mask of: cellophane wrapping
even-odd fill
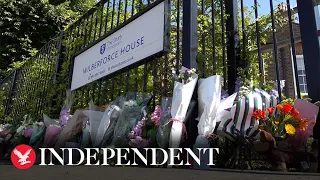
[[[115,127],[114,134],[112,142],[112,146],[117,147],[128,147],[129,143],[129,139],[128,135],[133,128],[134,128],[137,123],[143,116],[146,110],[146,108],[151,98],[151,95],[143,93],[127,93],[126,97],[126,101],[123,104],[121,113],[117,123]]]
[[[161,148],[165,149],[169,147],[169,141],[172,123],[166,124],[168,123],[170,118],[171,118],[171,113],[172,98],[170,97],[163,97],[161,101],[160,121],[160,125],[158,129],[156,138],[158,146]]]

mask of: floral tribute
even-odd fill
[[[295,134],[297,130],[305,131],[308,125],[308,122],[306,118],[303,118],[299,116],[299,112],[292,106],[289,104],[285,104],[283,105],[279,104],[275,107],[277,108],[271,107],[270,107],[265,110],[259,110],[261,109],[256,110],[253,114],[253,118],[254,118],[259,121],[259,128],[266,131],[270,133],[275,137],[286,138],[288,134],[290,136],[296,135]]]

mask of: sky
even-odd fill
[[[269,14],[270,12],[270,0],[258,0],[258,3],[260,6],[258,10],[259,12],[259,14]],[[250,10],[254,4],[254,0],[244,0],[244,5],[250,7]],[[273,0],[274,9],[277,8],[277,5],[283,2],[284,3],[286,3],[286,0]],[[290,2],[291,8],[296,7],[296,0],[290,0]]]
[[[258,10],[259,14],[269,14],[270,12],[270,0],[258,0],[258,4],[260,4],[260,6]],[[244,5],[248,7],[252,8],[252,7],[254,4],[254,0],[244,0]],[[279,4],[283,2],[284,3],[286,3],[286,0],[273,0],[274,9],[276,9],[278,5]],[[297,6],[296,0],[290,0],[291,9],[292,8],[293,8]]]

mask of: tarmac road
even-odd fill
[[[208,179],[212,180],[216,179],[223,180],[227,180],[231,179],[236,180],[302,180],[320,180],[320,174],[287,173],[270,172],[248,171],[240,172],[242,171],[220,170],[212,170],[206,171],[183,169],[146,168],[128,167],[88,166],[80,166],[76,167],[66,166],[34,166],[27,170],[19,170],[11,165],[0,165],[0,180],[32,180],[36,179],[49,180],[57,180],[61,179],[66,180],[113,180],[136,180],[134,179],[143,180],[194,180],[199,179],[203,180]]]

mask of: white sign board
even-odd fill
[[[164,2],[162,2],[125,26],[85,51],[75,57],[71,85],[71,91],[119,70],[139,61],[160,52],[164,50],[164,16],[165,9]]]

